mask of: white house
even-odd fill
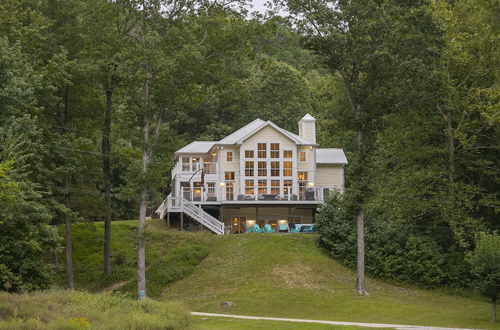
[[[160,206],[156,212],[170,221],[171,214],[180,221],[181,229],[184,224],[185,215],[218,234],[231,233],[243,233],[248,226],[270,224],[273,228],[282,223],[314,223],[314,215],[318,207],[333,190],[344,191],[344,166],[348,163],[342,149],[330,148],[319,148],[316,139],[315,118],[308,114],[299,121],[299,136],[279,127],[270,121],[257,119],[219,141],[195,141],[180,149],[175,154],[176,164],[172,171],[172,192]]]

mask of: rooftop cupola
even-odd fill
[[[309,114],[306,114],[299,122],[298,124],[299,128],[299,136],[304,139],[311,142],[312,143],[316,143],[316,139],[315,118]]]

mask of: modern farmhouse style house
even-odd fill
[[[279,127],[270,121],[257,119],[219,141],[195,141],[177,151],[175,155],[176,164],[172,171],[172,192],[156,211],[162,219],[166,215],[170,226],[170,220],[180,221],[181,229],[187,220],[202,225],[218,234],[231,233],[242,233],[255,224],[263,227],[267,224],[274,228],[281,224],[292,223],[296,224],[313,223],[316,209],[333,190],[344,191],[344,166],[348,163],[342,149],[328,148],[318,148],[316,141],[315,118],[308,114],[299,121],[299,136]]]

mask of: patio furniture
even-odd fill
[[[264,232],[264,230],[260,228],[258,224],[255,224],[250,227],[249,226],[249,231],[246,232],[251,232],[260,233]]]
[[[264,194],[262,195],[264,200],[276,200],[278,196],[277,194]]]
[[[308,233],[312,233],[313,231],[313,225],[304,225],[302,226],[301,227],[300,232]]]
[[[264,232],[267,233],[273,233],[275,232],[274,228],[273,230],[270,224],[265,224],[264,228]]]
[[[289,228],[287,224],[280,224],[278,228],[279,232],[289,232]]]
[[[294,229],[290,232],[297,233],[301,231],[301,229],[302,225],[300,224],[295,224]]]

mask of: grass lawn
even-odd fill
[[[103,291],[107,288],[121,291],[136,296],[136,278],[137,250],[136,245],[137,221],[112,221],[112,275],[104,276],[102,270],[102,258],[104,230],[103,223],[77,223],[72,225],[75,284],[76,289],[83,289],[93,292]],[[193,233],[189,232],[168,231],[162,220],[147,220],[146,239],[147,290],[150,297],[159,297],[164,287],[169,283],[177,280],[191,273],[199,262],[209,254],[209,247],[213,242],[211,234],[204,232]],[[62,268],[58,276],[57,281],[60,286],[64,286],[65,280],[65,272]]]
[[[426,290],[393,285],[370,279],[366,280],[370,297],[361,297],[354,294],[355,273],[334,261],[322,250],[316,246],[316,236],[304,234],[284,235],[256,234],[239,235],[213,236],[214,245],[209,256],[200,263],[192,274],[183,279],[169,284],[163,294],[163,299],[184,301],[193,311],[261,316],[317,319],[358,322],[390,323],[452,327],[493,328],[493,324],[489,322],[490,314],[490,305],[485,301],[446,294],[441,291]],[[225,323],[232,328],[237,324],[246,324],[250,327],[260,326],[252,321],[228,320],[210,320],[206,318],[203,322],[198,318],[198,324],[216,327]],[[227,308],[220,307],[220,303],[226,301],[235,302],[234,306]],[[287,322],[284,327],[291,327]]]

